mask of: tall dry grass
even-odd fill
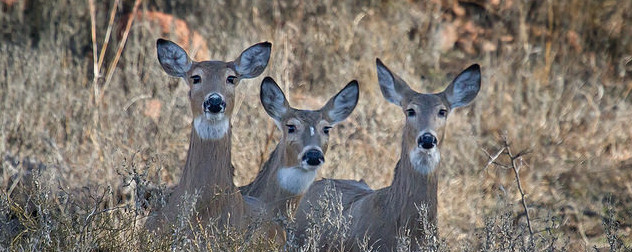
[[[521,1],[239,1],[153,1],[143,1],[139,11],[162,10],[186,21],[206,39],[212,59],[233,59],[248,45],[267,40],[274,44],[269,66],[264,74],[279,80],[293,107],[317,108],[350,79],[358,79],[361,88],[360,101],[352,116],[333,130],[321,177],[364,179],[373,189],[389,185],[399,153],[403,115],[396,107],[385,102],[378,89],[374,63],[377,56],[420,92],[440,91],[452,77],[470,63],[481,63],[484,83],[475,103],[454,113],[449,120],[439,173],[439,229],[442,245],[454,250],[589,250],[595,248],[630,249],[632,226],[632,124],[632,77],[632,2],[607,0]],[[15,250],[74,250],[261,249],[268,243],[229,233],[216,234],[211,227],[195,227],[195,221],[184,219],[173,229],[197,234],[183,240],[176,236],[155,238],[138,229],[149,205],[160,204],[159,197],[146,202],[144,189],[163,191],[178,181],[185,156],[191,119],[186,86],[163,73],[157,61],[154,45],[161,32],[149,22],[134,23],[121,59],[99,107],[94,104],[94,82],[103,89],[104,76],[93,76],[93,59],[88,1],[22,0],[11,6],[0,4],[0,111],[0,152],[4,158],[1,168],[0,247]],[[279,133],[258,103],[260,78],[239,84],[239,110],[233,120],[233,160],[238,186],[250,182],[275,145]],[[505,135],[516,152],[528,149],[520,175],[535,235],[529,238],[519,192],[506,155],[501,155],[493,165],[486,166],[490,156],[502,147]],[[96,38],[100,43],[106,33],[111,1],[96,2]],[[122,1],[118,17],[133,9],[129,1]]]

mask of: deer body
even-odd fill
[[[316,176],[317,171],[325,161],[324,156],[328,147],[329,129],[339,122],[345,119],[353,110],[357,103],[359,91],[357,81],[352,81],[319,110],[301,110],[290,107],[284,94],[272,78],[266,77],[262,83],[261,90],[261,101],[267,113],[274,119],[276,125],[284,132],[278,144],[252,183],[241,188],[242,194],[254,197],[264,204],[265,210],[270,218],[275,218],[280,215],[286,217],[288,206],[297,204],[301,197],[313,182]]]
[[[215,61],[206,61],[198,62],[192,61],[183,49],[171,41],[159,39],[157,43],[158,57],[162,67],[168,74],[185,79],[190,87],[189,97],[193,116],[193,124],[187,158],[181,179],[167,201],[166,206],[148,220],[146,226],[151,229],[163,228],[164,224],[174,223],[181,212],[184,204],[191,204],[182,197],[186,195],[193,196],[197,194],[194,209],[197,214],[194,218],[205,224],[212,219],[217,219],[220,227],[228,226],[239,227],[245,226],[247,217],[256,215],[258,208],[256,201],[245,200],[233,182],[233,169],[231,165],[231,137],[230,120],[234,103],[235,88],[241,78],[253,78],[261,74],[267,65],[270,53],[270,43],[259,43],[247,49],[234,61],[229,62]]]
[[[371,190],[363,181],[339,180],[327,179],[315,182],[306,193],[300,202],[296,215],[297,221],[297,230],[300,244],[307,233],[307,217],[313,204],[318,201],[328,188],[342,196],[342,215],[351,222],[344,241],[330,241],[327,236],[315,237],[321,247],[308,249],[325,250],[335,249],[356,251],[360,251],[359,242],[366,237],[371,248],[381,251],[392,251],[397,247],[397,236],[412,238],[409,249],[417,250],[425,244],[422,238],[426,228],[437,223],[437,176],[436,171],[440,160],[439,145],[442,139],[448,114],[452,109],[466,105],[474,99],[480,88],[480,69],[478,65],[473,65],[461,73],[443,92],[434,94],[424,94],[413,91],[404,81],[394,74],[378,59],[377,66],[380,88],[385,98],[403,109],[406,116],[406,122],[403,129],[400,161],[396,165],[394,178],[390,186],[377,190]],[[422,206],[427,211],[419,211]],[[428,225],[423,225],[424,220]]]

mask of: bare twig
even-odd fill
[[[100,73],[98,62],[98,58],[96,36],[96,8],[93,0],[89,0],[90,15],[91,21],[91,33],[93,52],[93,102],[94,107],[93,120],[93,125],[90,131],[89,137],[92,142],[94,147],[92,156],[89,162],[89,166],[93,166],[93,162],[100,152],[100,147],[98,139],[99,111],[99,107],[97,99],[100,95],[99,83]]]
[[[94,0],[89,0],[89,1],[91,28],[92,49],[93,51],[93,80],[94,98],[98,97],[99,93],[98,80],[100,76],[98,64],[98,54],[96,38],[96,9],[94,4]]]
[[[507,154],[511,160],[511,167],[514,172],[518,188],[521,195],[521,201],[524,208],[525,213],[528,227],[531,238],[534,233],[532,228],[529,214],[524,191],[522,187],[519,175],[519,171],[521,166],[521,164],[519,165],[515,162],[519,161],[522,163],[522,157],[520,157],[529,151],[520,151],[515,157],[512,153],[506,136],[503,136],[503,140],[504,148]]]
[[[144,94],[142,95],[136,96],[131,99],[126,103],[123,110],[127,112],[132,105],[137,102],[144,99],[148,99],[152,97],[151,95]]]
[[[130,17],[126,25],[123,36],[119,44],[115,57],[108,67],[108,69],[103,89],[103,92],[99,95],[97,104],[100,104],[103,98],[103,96],[108,87],[111,82],[112,77],[117,64],[119,60],[128,37],[131,26],[135,18],[139,8],[142,0],[136,0]]]
[[[491,155],[485,150],[483,148],[483,150],[486,154],[488,157],[488,161],[483,169],[483,170],[487,170],[488,167],[492,164],[497,164],[496,159],[502,154],[505,149],[504,146],[498,150],[495,154]]]
[[[508,165],[501,163],[502,162],[493,161],[493,164],[503,169],[511,169],[512,167]]]
[[[110,17],[103,44],[101,49],[100,56],[98,62],[98,68],[100,69],[102,66],[105,54],[107,50],[111,33],[117,8],[119,4],[119,0],[115,0],[110,13]]]
[[[517,153],[514,157],[514,159],[517,159],[523,156],[531,153],[532,151],[530,149],[527,149],[523,150]]]
[[[99,206],[103,201],[105,197],[105,195],[109,188],[108,189],[104,189],[104,190],[103,194],[101,194],[95,197],[95,196],[90,194],[89,197],[90,198],[94,201],[94,205],[90,212],[86,217],[84,221],[82,229],[80,233],[80,237],[82,242],[85,242],[87,238],[87,235],[90,231],[90,224],[94,216],[97,214]],[[88,187],[84,187],[85,191],[90,189]],[[90,193],[89,190],[88,193]]]

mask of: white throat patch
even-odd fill
[[[440,161],[440,153],[436,147],[430,150],[420,150],[420,148],[415,148],[409,153],[410,161],[416,171],[422,174],[428,174],[434,171],[437,167]]]
[[[218,120],[208,120],[206,115],[202,115],[194,118],[194,128],[200,138],[205,140],[216,139],[222,138],[227,133],[230,126],[229,120],[226,118],[222,118]]]
[[[306,170],[299,167],[283,167],[277,172],[277,177],[280,187],[289,192],[295,195],[304,194],[309,187],[313,183],[316,176],[316,170]]]

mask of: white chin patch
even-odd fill
[[[277,176],[278,181],[281,188],[295,195],[304,194],[309,187],[313,183],[316,176],[316,169],[312,170],[306,170],[302,168],[298,167],[284,167],[279,170]]]
[[[428,174],[434,171],[438,165],[440,161],[440,154],[437,147],[428,150],[420,148],[415,148],[409,153],[410,161],[416,171],[422,174]]]
[[[197,133],[200,138],[206,140],[215,139],[219,139],[223,137],[227,133],[230,126],[229,121],[223,114],[215,115],[207,113],[199,116],[194,119],[194,127]]]

